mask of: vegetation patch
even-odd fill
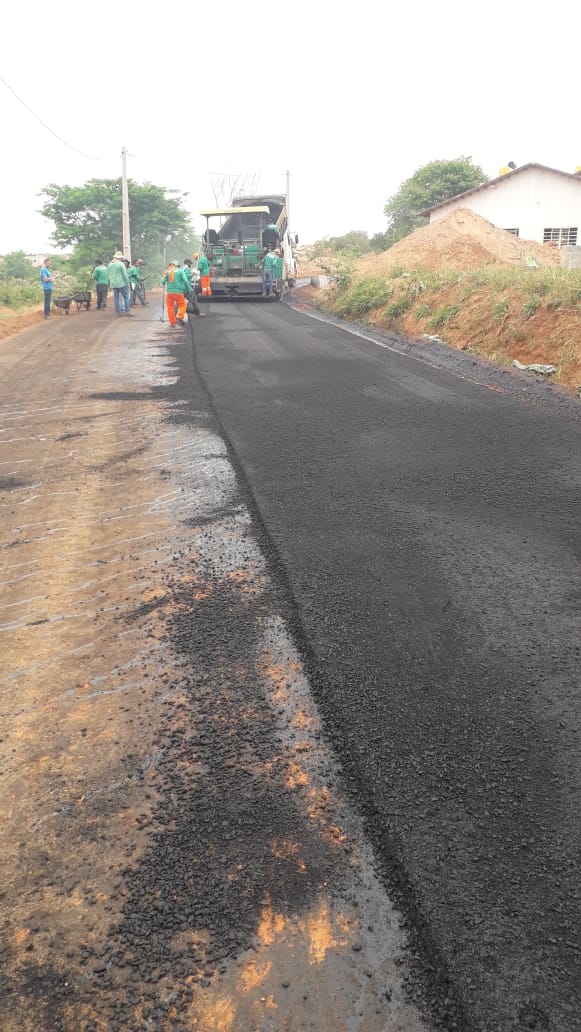
[[[429,330],[443,336],[446,343],[489,358],[501,364],[510,364],[516,359],[525,364],[534,362],[552,364],[557,367],[555,381],[577,390],[581,382],[581,270],[552,266],[536,268],[495,266],[463,271],[445,268],[420,268],[408,271],[393,267],[383,275],[361,275],[361,267],[352,263],[348,287],[344,288],[339,280],[319,301],[321,307],[342,317],[367,320],[377,326],[393,329],[393,319],[397,320],[397,329],[413,338]]]
[[[358,318],[385,306],[391,299],[393,292],[393,286],[382,277],[373,277],[360,280],[343,291],[339,282],[335,289],[335,312],[342,317],[353,317]]]
[[[448,325],[458,314],[461,310],[461,305],[449,305],[441,308],[434,312],[434,313],[430,320],[430,326],[434,329],[439,329]]]

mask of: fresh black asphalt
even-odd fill
[[[498,1032],[525,1029],[571,1032],[581,1029],[581,809],[580,558],[581,438],[577,401],[477,365],[464,354],[447,361],[434,347],[434,364],[382,347],[278,304],[238,303],[208,305],[208,319],[194,323],[194,358],[236,461],[273,567],[288,590],[288,607],[323,717],[363,811],[387,880],[399,891],[421,942],[430,944],[425,963],[439,956],[464,1007],[466,1028]]]

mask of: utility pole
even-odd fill
[[[129,219],[128,185],[127,180],[127,151],[125,146],[122,149],[122,222],[123,244],[123,251],[125,258],[131,260],[130,226]]]
[[[291,230],[290,211],[290,171],[287,170],[286,175],[286,201],[287,223],[287,230],[290,235]]]

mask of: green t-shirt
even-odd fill
[[[115,259],[113,259],[109,264],[108,269],[109,283],[112,288],[121,288],[125,286],[129,286],[129,280],[126,266],[123,262]]]
[[[188,282],[189,289],[192,290],[192,271],[190,267],[185,264],[182,270]]]
[[[139,266],[131,265],[128,270],[128,274],[130,283],[136,284],[140,284],[141,280],[141,267]]]
[[[210,268],[207,256],[203,254],[201,254],[198,260],[198,271],[201,276],[208,276]]]
[[[99,265],[95,267],[92,275],[94,280],[97,285],[108,285],[108,271],[107,266],[103,265]]]
[[[190,288],[186,277],[183,270],[175,266],[174,271],[173,282],[170,278],[170,270],[162,278],[162,285],[166,285],[167,293],[172,294],[184,294],[188,293]]]

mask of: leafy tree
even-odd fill
[[[109,180],[91,179],[81,187],[61,186],[51,183],[41,191],[48,199],[40,210],[41,215],[54,222],[55,228],[51,238],[58,248],[73,247],[73,265],[91,267],[100,256],[109,260],[114,251],[122,247],[122,191],[120,178]],[[132,256],[160,264],[165,246],[180,249],[190,245],[193,233],[188,213],[183,206],[184,195],[149,183],[141,185],[129,179],[128,188]]]
[[[387,233],[375,233],[370,240],[370,246],[372,251],[376,253],[380,253],[386,250],[389,247]]]
[[[481,167],[473,164],[471,157],[461,157],[451,160],[437,160],[420,167],[412,177],[402,183],[398,191],[389,199],[384,208],[388,221],[387,246],[390,246],[426,222],[419,212],[488,181]]]
[[[329,242],[333,250],[338,252],[349,253],[356,255],[364,254],[370,252],[370,244],[368,235],[365,231],[357,230],[353,230],[341,236],[331,238]]]
[[[21,280],[31,280],[38,277],[38,271],[34,267],[24,251],[14,251],[5,255],[0,262],[0,277],[3,279],[13,278]]]
[[[344,254],[356,257],[370,252],[371,247],[368,235],[365,231],[359,230],[353,230],[341,236],[327,237],[316,242],[314,246],[314,256],[331,252],[335,254]]]

